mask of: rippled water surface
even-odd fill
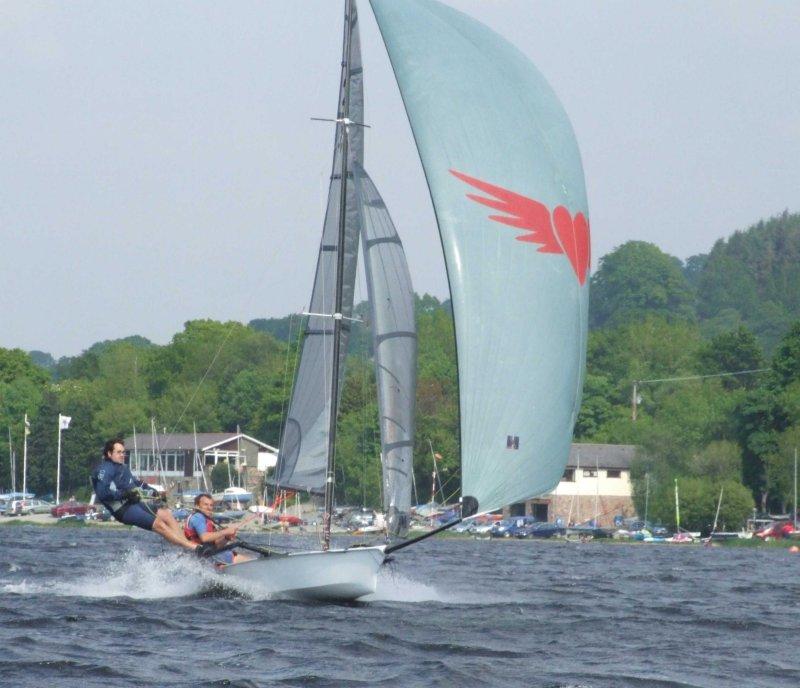
[[[249,598],[220,586],[218,577],[200,562],[162,546],[157,536],[132,529],[5,527],[0,527],[0,686],[28,687],[151,686],[528,686],[590,688],[613,686],[800,686],[800,557],[785,550],[451,539],[427,541],[398,553],[395,564],[383,571],[375,599],[352,605],[314,604]]]

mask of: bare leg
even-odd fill
[[[186,538],[179,524],[169,510],[162,508],[157,511],[156,518],[151,529],[173,544],[192,550],[196,549],[197,545]]]

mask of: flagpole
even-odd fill
[[[57,465],[56,488],[56,505],[60,504],[60,485],[61,463],[61,446],[62,424],[62,417],[59,413],[58,420],[58,431],[57,454]]]
[[[27,471],[27,439],[30,432],[27,412],[24,416],[24,438],[23,461],[23,481],[22,486],[23,500],[27,492],[26,485]]]

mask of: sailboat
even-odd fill
[[[270,554],[225,568],[223,574],[264,586],[277,595],[352,601],[375,591],[379,569],[389,556],[465,519],[546,493],[558,483],[567,460],[584,377],[590,256],[588,210],[579,150],[569,120],[549,85],[525,56],[489,28],[435,0],[371,0],[371,6],[392,63],[430,191],[445,258],[454,314],[459,382],[462,496],[460,518],[413,540],[404,540],[410,501],[413,430],[413,354],[416,342],[412,311],[405,305],[387,313],[377,304],[398,303],[398,295],[371,298],[378,356],[383,343],[398,344],[381,365],[393,360],[386,387],[379,384],[381,424],[396,433],[393,443],[383,437],[384,483],[393,543],[333,549],[330,544],[337,408],[347,335],[352,311],[352,292],[359,235],[366,250],[393,248],[397,262],[399,241],[379,195],[363,168],[363,102],[357,14],[354,0],[346,0],[341,83],[330,194],[303,349],[281,442],[276,481],[283,488],[325,493],[322,547],[317,551]],[[398,270],[373,271],[370,280],[388,290],[398,287]]]

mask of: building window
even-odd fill
[[[620,478],[621,476],[621,470],[617,469],[608,469],[606,474],[608,478]]]
[[[595,469],[583,469],[583,477],[586,478],[596,478],[597,476],[597,470]]]
[[[564,473],[562,477],[562,481],[569,482],[575,482],[575,469],[569,468],[564,471]]]

